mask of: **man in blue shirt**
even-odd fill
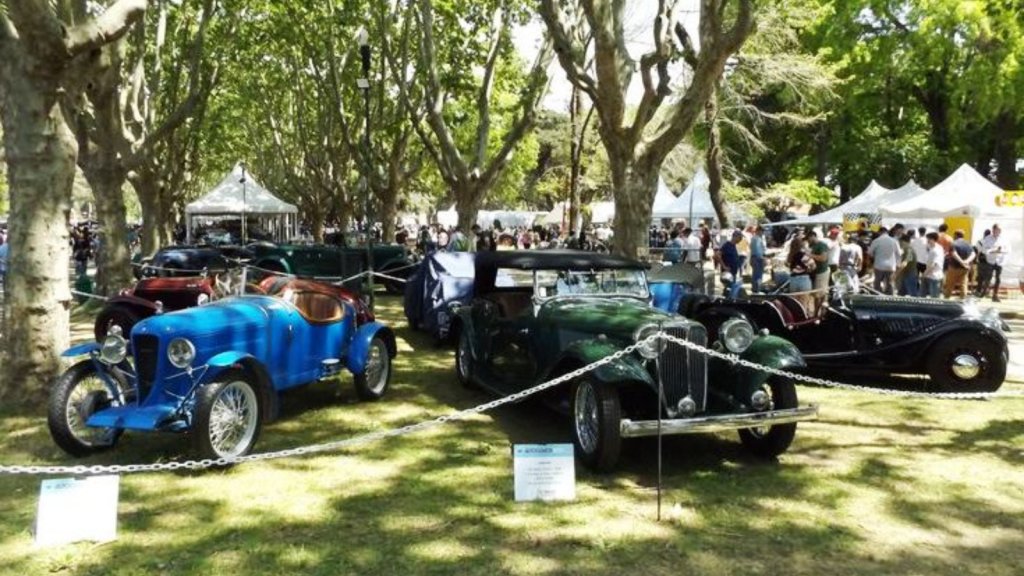
[[[731,241],[723,243],[720,252],[720,256],[722,261],[723,277],[725,272],[731,273],[731,284],[726,285],[727,295],[730,299],[734,299],[738,297],[742,284],[741,272],[743,264],[743,259],[738,250],[737,246],[743,239],[743,233],[739,230],[734,230],[731,236]]]
[[[752,273],[752,292],[756,293],[760,292],[762,279],[765,267],[765,245],[762,227],[759,225],[754,228],[753,234],[750,240],[750,253]]]

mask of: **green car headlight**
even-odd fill
[[[127,341],[120,334],[120,330],[112,331],[106,337],[103,342],[100,352],[100,360],[106,364],[115,365],[119,364],[124,361],[127,355]]]
[[[171,364],[179,369],[183,369],[191,365],[195,358],[196,352],[195,347],[187,338],[175,338],[170,343],[167,350],[167,355]]]
[[[656,358],[666,349],[666,341],[663,339],[658,339],[642,344],[638,347],[637,351],[643,358],[650,359]],[[634,334],[634,342],[640,342],[660,331],[660,327],[655,324],[648,324],[637,329]]]
[[[753,342],[755,338],[755,332],[753,326],[747,321],[741,318],[734,318],[724,322],[719,329],[720,340],[727,350],[735,354],[739,354],[745,351]]]

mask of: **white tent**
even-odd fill
[[[492,229],[495,220],[500,221],[503,228],[520,226],[525,227],[530,227],[538,217],[536,212],[532,211],[479,210],[476,222],[482,229]],[[455,227],[458,223],[458,213],[454,204],[448,210],[438,211],[436,217],[438,224],[448,227]]]
[[[877,213],[882,199],[893,191],[872,180],[865,190],[848,202],[820,213],[792,220],[774,223],[774,225],[792,225],[796,226],[826,224],[842,224],[845,214],[868,213]]]
[[[980,217],[997,209],[994,199],[1004,191],[989,181],[967,164],[963,164],[951,175],[924,194],[914,196],[899,202],[889,203],[881,209],[883,216],[906,218],[944,218],[950,216],[963,216]]]
[[[668,187],[663,178],[659,177],[657,190],[652,207],[652,219],[675,218],[681,218],[686,217],[686,214],[678,213],[672,210],[671,208],[677,197]]]
[[[192,222],[194,217],[205,216],[256,215],[267,224],[269,229],[280,239],[286,239],[297,234],[297,207],[279,199],[259,184],[250,173],[244,172],[239,162],[208,194],[185,206],[187,242],[192,242]]]
[[[655,213],[654,218],[662,217],[685,218],[690,226],[694,221],[704,219],[717,219],[717,214],[711,201],[709,190],[709,180],[706,171],[702,168],[697,170],[688,186],[669,206],[664,212],[673,216],[659,216]]]

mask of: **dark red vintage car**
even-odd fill
[[[137,322],[161,312],[178,310],[204,304],[215,299],[237,293],[237,289],[229,275],[215,275],[207,277],[181,277],[147,278],[138,281],[133,287],[122,290],[120,294],[109,299],[95,320],[93,333],[98,341],[103,341],[112,325],[119,326],[124,334],[129,334]],[[335,296],[352,305],[357,313],[356,320],[359,325],[374,320],[374,315],[357,294],[340,286],[309,280],[273,276],[265,279],[259,284],[250,284],[246,286],[245,292],[272,295],[283,294],[286,290],[319,292]]]

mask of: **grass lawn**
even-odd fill
[[[821,403],[821,421],[801,424],[793,447],[776,462],[766,463],[747,458],[734,434],[667,439],[663,522],[656,522],[656,445],[653,439],[630,442],[618,474],[596,475],[577,469],[577,501],[555,504],[512,502],[511,443],[568,441],[568,421],[531,404],[506,407],[464,422],[339,453],[258,463],[210,472],[127,475],[121,478],[118,541],[104,545],[83,544],[35,551],[31,536],[40,478],[0,477],[0,574],[557,574],[1021,574],[1024,557],[1024,398],[969,402],[909,399],[801,388],[801,400]],[[256,450],[267,451],[342,438],[409,423],[488,400],[484,394],[462,389],[454,378],[452,354],[406,328],[399,299],[381,297],[379,315],[398,331],[400,351],[389,395],[379,403],[358,403],[349,376],[338,393],[337,382],[324,382],[286,396],[280,421],[265,428]],[[6,464],[135,463],[188,458],[187,437],[127,433],[116,451],[77,462],[65,456],[50,441],[43,414],[7,414],[0,409],[0,462]],[[78,340],[90,335],[90,318],[77,314]]]

